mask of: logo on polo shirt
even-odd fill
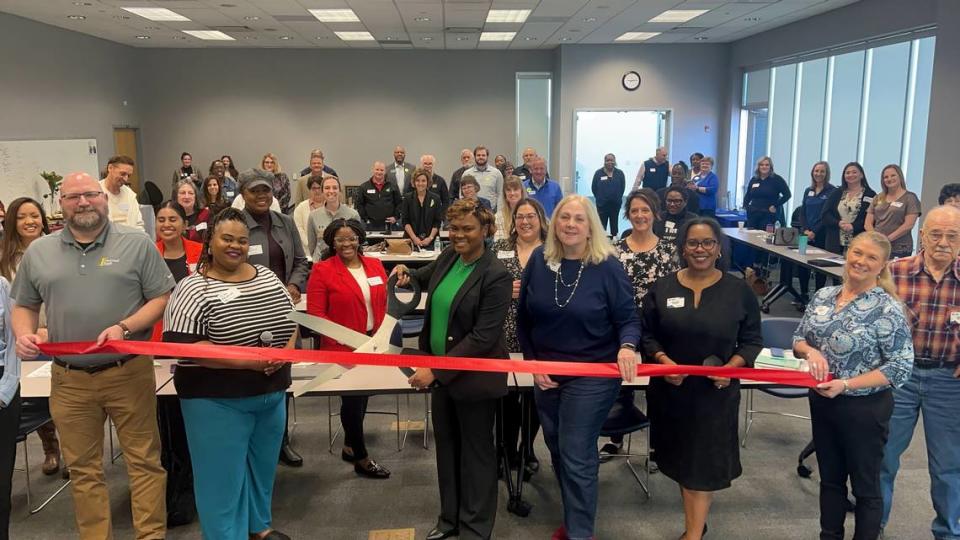
[[[101,258],[98,263],[98,266],[101,267],[111,266],[112,265],[120,262],[119,259],[113,259],[105,257],[101,257]]]

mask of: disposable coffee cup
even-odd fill
[[[738,221],[738,229],[742,231],[743,230],[745,226],[745,222],[743,221]]]

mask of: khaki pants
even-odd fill
[[[109,496],[103,469],[104,423],[107,416],[114,422],[128,471],[136,539],[162,539],[165,535],[165,492],[166,476],[160,462],[160,441],[157,422],[155,376],[151,357],[139,356],[122,365],[93,374],[52,365],[51,414],[60,432],[62,453],[70,473],[76,520],[81,539],[109,540],[113,538]]]

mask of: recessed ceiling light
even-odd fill
[[[278,39],[283,40],[290,40],[294,39],[290,36],[282,35],[283,36],[279,36]]]
[[[113,16],[114,19],[119,20],[129,20],[130,18],[129,16],[121,15],[116,15],[118,16]]]
[[[668,10],[648,21],[652,23],[682,23],[702,15],[710,10]]]
[[[83,7],[87,7],[92,6],[92,3],[88,2],[73,2],[73,5],[76,6]]]
[[[429,36],[425,36],[420,39],[423,41],[428,42],[433,40],[433,37]]]
[[[236,6],[235,4],[223,3],[225,4],[220,4],[220,7],[229,8],[237,7]]]
[[[127,7],[121,7],[121,9],[130,13],[155,21],[190,21],[190,19],[171,10],[164,8]]]
[[[517,33],[515,32],[482,32],[479,39],[481,41],[512,41]]]
[[[200,30],[183,30],[182,32],[191,36],[204,40],[216,40],[231,41],[236,39],[220,31]]]
[[[150,36],[144,35],[138,35],[134,37],[139,40],[149,40],[150,38]]]
[[[153,26],[147,26],[143,28],[146,30],[161,30],[161,27]]]
[[[186,37],[182,36],[172,36],[172,39],[177,40],[186,40]]]
[[[527,9],[492,9],[488,11],[486,23],[523,23],[531,13],[531,10]]]
[[[644,41],[652,38],[660,34],[660,32],[626,32],[620,36],[614,40],[618,42],[639,41]]]
[[[421,17],[417,17],[413,20],[416,22],[428,22],[431,20],[430,17],[422,16]]]
[[[749,22],[758,22],[762,19],[759,17],[748,17],[743,19],[743,20]]]
[[[698,36],[694,37],[694,40],[700,41],[704,41],[709,39],[708,37],[702,36]]]
[[[536,41],[538,38],[530,36],[524,38],[525,41]]]
[[[360,20],[352,9],[310,9],[309,12],[318,20],[322,22],[359,22]]]
[[[573,39],[569,37],[562,37],[561,36],[560,41],[570,41]]]
[[[243,39],[246,40],[256,40],[259,39],[255,36],[244,36]]]
[[[469,39],[468,37],[464,36],[458,36],[457,38],[456,36],[456,41],[465,41]]]
[[[316,39],[319,40],[326,40],[331,38],[328,36],[316,36]]]
[[[587,18],[583,18],[583,22],[593,22],[597,21],[597,18],[595,17],[585,17]]]
[[[67,18],[71,20],[85,20],[86,18],[85,16],[81,15],[68,15]]]
[[[245,16],[244,19],[248,21],[255,21],[260,20],[260,17],[258,16]]]
[[[579,33],[582,31],[579,29],[573,28],[575,29],[569,29],[568,32],[571,33]]]
[[[375,39],[370,32],[366,31],[339,31],[334,33],[342,40],[345,41],[374,41]]]

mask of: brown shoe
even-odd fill
[[[51,453],[46,455],[42,468],[43,474],[48,476],[56,474],[60,469],[60,463],[59,454]]]

